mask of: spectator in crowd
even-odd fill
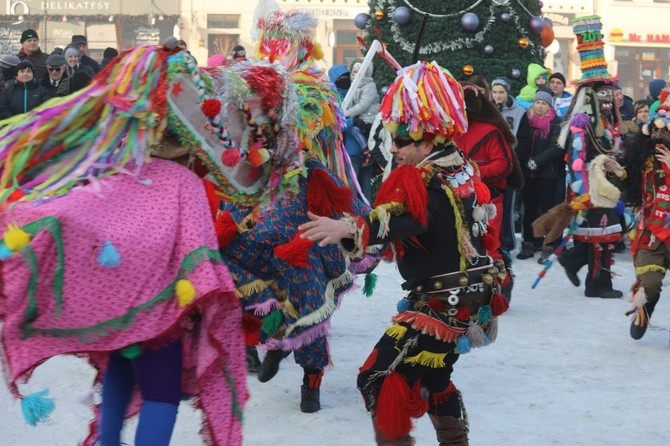
[[[504,117],[511,130],[513,135],[516,137],[520,122],[526,111],[522,107],[518,105],[515,99],[511,94],[511,84],[508,78],[504,77],[498,77],[491,82],[491,90],[493,102]],[[501,243],[502,250],[507,254],[516,248],[515,225],[515,214],[514,216],[516,190],[514,189],[523,186],[509,184],[509,179],[503,195],[503,207]],[[516,150],[516,140],[513,144],[513,149]]]
[[[21,60],[27,59],[31,61],[34,68],[34,78],[39,80],[47,76],[46,61],[48,54],[42,52],[39,46],[39,38],[37,32],[32,29],[28,29],[22,32],[20,40],[22,47],[17,55]]]
[[[548,85],[553,94],[554,102],[554,109],[559,117],[559,118],[563,119],[572,101],[573,96],[569,92],[565,91],[566,84],[566,80],[563,74],[555,71],[549,78]]]
[[[622,121],[630,121],[634,119],[634,114],[633,99],[623,93],[621,86],[618,84],[613,84],[614,106],[617,108]]]
[[[246,51],[244,47],[240,45],[236,45],[233,49],[232,56],[233,62],[241,62],[246,60],[247,59],[246,55]]]
[[[182,39],[179,39],[177,43],[177,47],[184,51],[188,51],[187,43]]]
[[[73,35],[71,40],[71,44],[76,46],[79,50],[81,54],[80,61],[81,64],[91,67],[93,71],[94,75],[99,72],[101,68],[97,61],[88,56],[88,44],[86,36],[82,35]]]
[[[649,83],[648,88],[649,95],[647,99],[650,106],[650,114],[653,114],[659,105],[658,99],[660,94],[667,86],[666,80],[661,79],[654,79]]]
[[[527,110],[534,104],[534,96],[539,87],[545,87],[548,79],[548,70],[544,67],[535,63],[530,63],[527,68],[527,84],[521,90],[516,99],[518,104]]]
[[[51,97],[49,91],[41,85],[40,85],[35,77],[35,69],[32,61],[28,59],[23,59],[16,67],[16,73],[15,80],[8,85],[5,89],[0,92],[0,119],[5,119],[15,115],[27,112],[40,105]]]
[[[106,47],[103,53],[103,58],[101,62],[100,68],[101,70],[105,68],[111,61],[119,55],[119,53],[116,49],[111,47]]]
[[[492,100],[491,91],[491,87],[485,76],[477,73],[471,75],[466,78],[465,82],[473,84],[483,89],[485,96],[488,100]]]
[[[66,96],[79,90],[83,88],[89,84],[92,78],[87,72],[81,71],[76,71],[72,76],[64,78],[57,90],[57,96]]]
[[[63,78],[64,71],[66,62],[63,56],[55,54],[50,54],[46,61],[46,67],[49,75],[42,79],[41,85],[45,87],[50,93],[50,97],[55,97],[57,94],[58,88]]]
[[[228,62],[227,61],[225,56],[217,53],[210,56],[207,60],[207,66],[208,68],[212,68],[222,66],[226,66]]]
[[[81,71],[85,73],[92,78],[95,74],[89,66],[81,64],[81,54],[77,46],[73,45],[68,45],[64,51],[64,57],[66,61],[65,76],[68,78],[72,77],[76,72]],[[70,82],[65,80],[61,84],[58,91],[58,95],[62,96],[70,94],[69,85],[65,86],[65,82]]]
[[[522,119],[517,134],[518,141],[517,152],[524,174],[525,181],[521,192],[524,209],[523,222],[523,236],[522,249],[517,255],[517,259],[526,259],[534,257],[535,249],[541,247],[542,252],[537,262],[543,264],[561,242],[561,236],[556,240],[543,240],[534,238],[532,224],[538,217],[565,200],[565,162],[563,158],[565,152],[557,145],[561,120],[553,107],[553,95],[551,89],[539,88],[534,97],[534,102]]]
[[[0,90],[4,89],[9,83],[14,81],[16,74],[16,66],[20,63],[20,59],[15,55],[4,55],[0,60]]]

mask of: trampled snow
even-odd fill
[[[534,290],[530,287],[541,268],[534,259],[513,262],[517,279],[510,310],[500,318],[499,335],[494,345],[460,356],[452,378],[462,392],[469,417],[471,445],[551,445],[664,446],[670,444],[670,299],[665,292],[652,319],[653,325],[641,341],[633,341],[628,334],[630,319],[623,314],[631,307],[625,299],[608,300],[583,297],[583,288],[574,288],[557,263]],[[334,364],[324,378],[321,393],[322,411],[305,415],[298,410],[302,372],[291,356],[284,360],[276,378],[264,384],[249,376],[251,395],[245,414],[245,446],[368,446],[374,444],[371,423],[355,385],[358,369],[387,326],[401,295],[401,280],[394,264],[382,264],[376,271],[379,277],[375,294],[367,299],[357,289],[349,293],[333,318],[330,342]],[[12,400],[4,386],[0,387],[0,445],[25,446],[50,445],[74,445],[84,438],[91,412],[75,399],[87,390],[94,374],[82,360],[64,357],[47,361],[21,389],[24,395],[48,387],[58,406],[50,420],[32,429],[23,422],[19,403]],[[198,434],[201,415],[183,402],[171,444],[175,446],[196,446],[202,444]],[[616,254],[613,269],[619,276],[614,279],[615,287],[627,292],[634,278],[632,262],[629,254]],[[414,434],[419,446],[437,444],[430,421],[425,417],[416,421]],[[130,421],[124,433],[125,441],[131,445],[136,422]]]

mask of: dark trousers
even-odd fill
[[[458,360],[459,354],[455,352],[455,343],[440,341],[431,336],[425,335],[401,323],[408,331],[399,339],[385,334],[378,342],[370,356],[360,371],[357,383],[365,401],[368,411],[375,412],[375,406],[384,377],[376,376],[377,372],[388,371],[392,364],[396,360],[408,341],[413,343],[416,338],[416,344],[410,347],[395,367],[395,371],[404,377],[410,389],[417,380],[421,380],[421,387],[428,391],[429,406],[428,411],[431,415],[461,417],[461,411],[460,402],[456,394],[446,400],[437,396],[446,391],[449,386],[454,363]],[[446,354],[443,367],[435,368],[424,365],[420,363],[405,362],[404,359],[418,355],[423,351],[440,354]]]
[[[609,270],[611,262],[611,251],[609,244],[605,243],[598,245],[575,241],[573,247],[563,252],[561,256],[561,264],[568,270],[577,273],[583,266],[588,265],[588,273],[585,282],[585,290],[587,294],[611,290],[612,286],[611,274]]]
[[[501,241],[501,247],[504,251],[511,252],[515,247],[514,213],[514,206],[516,191],[508,186],[504,191],[503,204],[502,232]]]
[[[536,219],[555,206],[565,200],[565,188],[563,179],[550,179],[532,178],[526,177],[526,181],[521,191],[522,200],[524,209],[522,230],[523,240],[527,242],[534,242],[536,246],[541,246],[544,241],[540,238],[536,238],[533,233],[532,224]],[[561,236],[556,240],[544,242],[555,247],[559,245],[561,241]]]

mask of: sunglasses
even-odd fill
[[[52,72],[53,71],[61,71],[62,67],[47,67],[48,71]]]
[[[413,138],[402,136],[397,136],[393,137],[393,143],[397,148],[401,148],[416,142],[412,139]]]

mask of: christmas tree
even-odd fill
[[[401,66],[407,66],[418,60],[436,61],[458,79],[462,80],[473,74],[482,74],[489,82],[499,76],[507,76],[512,82],[514,94],[526,83],[526,68],[531,63],[543,64],[545,53],[544,48],[554,40],[550,21],[541,17],[542,0],[369,0],[370,14],[360,13],[355,20],[356,26],[365,30],[365,40],[368,44],[376,39],[380,41]],[[380,88],[390,84],[395,77],[394,71],[380,59],[375,64],[375,80]]]

